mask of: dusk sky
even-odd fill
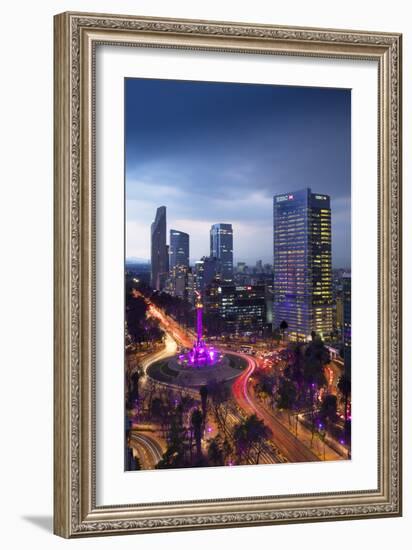
[[[259,259],[266,263],[273,262],[273,195],[309,187],[316,193],[331,195],[332,221],[332,249],[333,267],[350,267],[350,195],[351,191],[350,126],[350,90],[263,85],[138,79],[126,79],[125,87],[126,209],[126,258],[150,259],[150,226],[155,217],[157,206],[167,206],[167,228],[189,232],[191,263],[209,253],[209,229],[214,222],[233,223],[234,262],[245,261],[252,265]]]

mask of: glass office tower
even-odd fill
[[[343,332],[344,354],[344,358],[345,374],[350,377],[351,375],[351,274],[345,274],[342,279],[343,301]]]
[[[170,266],[170,270],[178,266],[189,267],[189,235],[181,231],[171,229],[170,232],[169,260]]]
[[[151,287],[156,290],[161,290],[164,288],[168,275],[169,267],[168,248],[166,244],[166,206],[162,206],[157,208],[155,220],[151,225]]]
[[[215,257],[203,256],[201,259],[195,262],[196,286],[196,290],[202,294],[203,294],[208,285],[215,279],[218,277],[218,261]]]
[[[218,289],[219,305],[219,313],[223,321],[224,330],[231,333],[237,333],[248,332],[256,334],[262,331],[266,323],[266,294],[264,285],[255,285],[239,286],[225,285]]]
[[[187,288],[189,268],[189,235],[181,231],[171,229],[170,232],[169,259],[170,268],[169,277],[169,285],[172,295],[185,299],[187,296]]]
[[[233,230],[231,224],[221,223],[213,224],[210,231],[210,256],[215,257],[218,261],[219,265],[218,269],[222,284],[233,282]]]
[[[284,320],[288,324],[287,332],[291,340],[308,341],[313,331],[326,339],[332,331],[332,277],[330,196],[320,194],[313,194],[309,188],[292,193],[288,193],[274,196],[273,212],[274,250],[273,325],[276,330]]]

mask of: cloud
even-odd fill
[[[253,264],[258,258],[268,263],[272,261],[272,196],[252,188],[239,194],[234,192],[231,199],[221,200],[212,194],[199,201],[189,194],[175,189],[169,190],[163,185],[151,187],[145,183],[140,187],[143,200],[127,200],[127,256],[150,257],[150,226],[154,218],[158,206],[165,204],[167,208],[167,220],[168,234],[171,228],[187,232],[190,236],[190,256],[192,262],[209,253],[210,244],[209,237],[210,228],[213,223],[232,223],[234,232],[234,253],[235,261],[246,261]],[[335,265],[347,266],[350,255],[350,197],[344,197],[331,200],[332,216],[332,233],[333,259]],[[154,192],[160,190],[159,194]]]
[[[332,256],[334,265],[342,267],[350,267],[351,249],[351,197],[341,197],[336,199],[331,198],[331,206],[332,214],[331,218],[332,222]]]
[[[126,258],[135,257],[147,259],[150,259],[150,225],[144,222],[140,222],[136,220],[126,222]]]
[[[272,258],[272,198],[274,194],[290,192],[309,186],[313,192],[330,194],[332,199],[333,262],[347,263],[350,252],[350,92],[343,90],[207,83],[163,82],[148,79],[144,81],[130,81],[126,97],[126,214],[129,225],[128,255],[148,257],[150,249],[150,226],[159,205],[166,205],[168,227],[188,232],[191,239],[191,258],[195,259],[209,252],[209,225],[219,222],[233,223],[235,257],[247,260]]]

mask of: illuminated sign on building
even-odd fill
[[[281,202],[289,200],[293,200],[294,199],[294,195],[292,194],[286,194],[288,195],[283,195],[276,197],[276,202]]]

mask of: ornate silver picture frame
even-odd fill
[[[401,146],[401,34],[391,33],[284,27],[238,23],[165,19],[130,16],[77,13],[64,13],[54,17],[54,92],[55,112],[54,135],[54,230],[55,234],[54,287],[54,533],[67,538],[94,535],[155,532],[332,520],[401,516]],[[198,52],[204,51],[235,53],[242,55],[294,56],[343,60],[369,60],[377,63],[378,133],[377,137],[378,225],[378,342],[376,371],[378,383],[377,489],[302,494],[208,499],[143,503],[136,494],[136,504],[98,505],[96,497],[96,240],[96,194],[98,190],[96,183],[96,48],[101,45],[156,48]]]

